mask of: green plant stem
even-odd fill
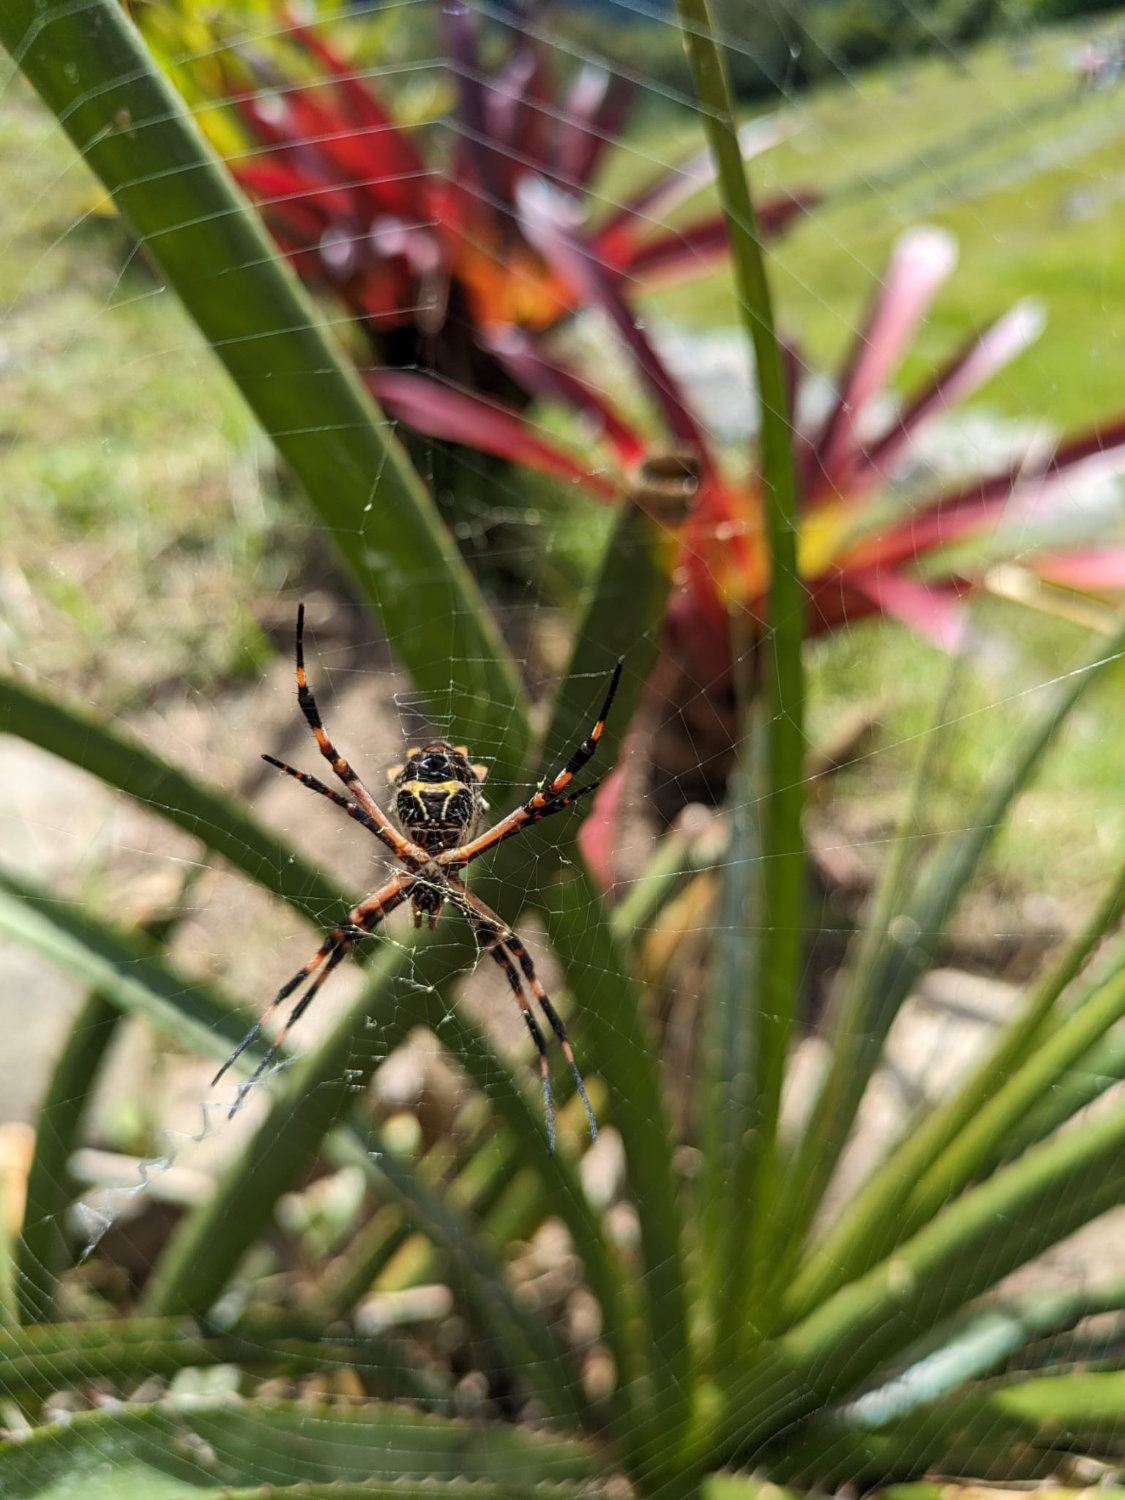
[[[346,358],[327,335],[306,293],[269,239],[256,214],[200,132],[183,101],[158,68],[125,11],[113,0],[9,0],[0,10],[0,40],[58,119],[90,168],[99,176],[300,481],[361,596],[376,615],[439,719],[449,715],[469,741],[510,772],[523,762],[530,732],[512,661],[482,599],[416,474]],[[452,640],[458,641],[459,671],[448,671]]]
[[[709,0],[678,0],[681,22],[726,223],[740,310],[752,346],[761,425],[761,473],[770,561],[768,627],[762,645],[761,677],[768,706],[767,777],[761,812],[761,936],[758,985],[753,1129],[746,1132],[733,1169],[734,1239],[745,1244],[743,1274],[732,1280],[726,1318],[738,1330],[753,1288],[763,1277],[775,1226],[771,1210],[777,1194],[777,1126],[802,958],[801,938],[805,896],[801,823],[805,747],[803,666],[804,596],[796,558],[797,498],[787,394],[764,257]]]

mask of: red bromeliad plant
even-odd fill
[[[382,364],[428,369],[473,389],[525,404],[553,378],[565,383],[567,372],[544,368],[534,341],[577,309],[581,292],[525,230],[518,199],[524,182],[540,178],[581,204],[626,117],[630,92],[624,81],[588,64],[564,87],[557,82],[529,22],[511,23],[504,57],[494,66],[481,60],[476,16],[464,5],[442,10],[444,54],[457,91],[447,151],[436,132],[403,128],[364,76],[311,28],[290,19],[290,37],[302,55],[303,81],[280,78],[275,62],[240,54],[267,89],[251,89],[228,72],[227,93],[256,146],[229,162],[236,178],[253,195],[274,235],[305,280],[335,293],[365,330]],[[705,273],[728,251],[722,218],[715,213],[671,230],[666,217],[712,180],[710,159],[705,151],[656,177],[600,223],[586,244],[619,296],[630,286],[650,287]],[[760,205],[765,231],[776,232],[810,200],[786,195]],[[746,150],[762,150],[777,138],[777,128],[767,120],[746,133]]]
[[[1034,516],[1060,522],[1068,540],[1039,546],[1021,536],[1019,562],[1027,574],[1071,590],[1098,593],[1125,588],[1125,548],[1089,545],[1075,521],[1071,483],[1125,470],[1125,417],[946,487],[911,484],[906,461],[924,424],[973,392],[1037,336],[1043,319],[1035,303],[1022,302],[969,342],[911,401],[892,409],[886,391],[934,295],[955,264],[955,244],[945,232],[921,227],[899,239],[837,382],[835,399],[825,415],[810,421],[801,417],[801,367],[790,349],[791,416],[800,499],[799,569],[804,582],[809,634],[822,633],[874,614],[898,618],[932,641],[951,648],[965,631],[964,594],[990,580],[1004,553],[997,523]],[[635,321],[568,208],[547,187],[528,184],[520,192],[524,231],[572,288],[608,313],[632,355],[637,373],[676,440],[698,451],[701,471],[696,507],[682,528],[659,685],[672,719],[686,722],[688,751],[680,761],[667,740],[655,748],[659,770],[692,797],[720,792],[733,742],[732,626],[747,647],[762,638],[769,580],[760,483],[755,472],[732,477],[720,464],[684,392]],[[424,376],[383,370],[368,377],[389,412],[433,436],[457,438],[520,462],[576,479],[601,498],[615,491],[614,479],[538,436],[524,416]],[[591,388],[577,383],[553,392],[588,414],[603,411],[603,440],[622,471],[634,465],[647,445]],[[976,541],[968,560],[949,556],[952,544]]]

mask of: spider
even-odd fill
[[[431,930],[447,901],[469,921],[479,944],[503,970],[538,1051],[549,1148],[554,1152],[555,1128],[547,1046],[524,987],[534,996],[554,1033],[572,1071],[588,1120],[592,1140],[597,1138],[596,1121],[562,1021],[538,978],[527,948],[511,927],[464,884],[458,874],[472,861],[525,828],[565,809],[597,788],[597,781],[568,792],[567,787],[595,753],[620,680],[623,662],[617,661],[598,720],[561,770],[522,805],[481,834],[475,833],[486,805],[481,791],[487,768],[470,762],[468,748],[438,741],[407,751],[406,761],[386,772],[394,794],[388,818],[328,737],[305,672],[303,643],[304,605],[298,607],[295,650],[298,703],[322,753],[351,796],[350,800],[310,775],[264,753],[263,760],[340,807],[382,843],[404,867],[329,932],[316,952],[280,990],[213,1079],[214,1087],[259,1032],[270,1015],[308,979],[310,983],[250,1078],[240,1086],[229,1115],[232,1119],[324,982],[362,937],[370,933],[407,899],[411,903],[416,929],[425,917]]]

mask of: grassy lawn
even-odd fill
[[[275,535],[283,522],[275,500],[268,449],[240,400],[174,297],[163,290],[118,220],[106,215],[98,186],[27,89],[15,82],[0,93],[0,179],[6,204],[0,266],[0,424],[5,479],[0,531],[5,573],[2,645],[10,660],[70,691],[95,695],[109,712],[150,700],[155,687],[178,681],[204,690],[222,675],[252,670],[264,647],[246,593],[277,589],[285,574]]]
[[[937,56],[857,75],[781,107],[789,139],[754,163],[753,177],[761,194],[783,186],[818,188],[826,202],[774,249],[775,285],[781,318],[815,365],[832,366],[844,350],[897,234],[923,221],[949,228],[961,243],[959,267],[941,294],[903,375],[907,386],[949,353],[969,329],[986,324],[1023,296],[1037,296],[1048,310],[1047,330],[1035,348],[988,390],[989,405],[1011,416],[1042,415],[1061,429],[1125,409],[1120,371],[1125,331],[1115,314],[1125,303],[1125,176],[1121,168],[1125,123],[1125,87],[1082,94],[1072,66],[1084,32],[1067,29],[1040,32],[1015,58],[1008,44],[993,40],[964,55],[957,66]],[[664,315],[699,323],[734,323],[729,284],[719,275],[680,291],[661,294],[657,305]],[[646,160],[672,161],[687,137],[670,133],[662,120],[636,143],[638,163],[615,159],[615,173],[604,186],[611,199]]]

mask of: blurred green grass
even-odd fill
[[[1125,332],[1112,313],[1125,305],[1125,86],[1083,93],[1073,66],[1089,27],[1043,30],[1019,45],[992,40],[954,60],[932,56],[857,75],[781,106],[780,118],[791,133],[786,141],[754,162],[751,173],[759,195],[783,187],[812,187],[825,194],[826,202],[772,249],[779,314],[815,366],[833,367],[846,347],[894,240],[905,227],[925,222],[948,228],[960,242],[960,259],[902,372],[905,387],[919,379],[973,328],[983,326],[1022,296],[1041,297],[1048,314],[1047,330],[1034,349],[989,387],[985,399],[992,409],[1013,416],[1040,414],[1059,428],[1083,424],[1125,406],[1120,370]],[[661,295],[653,305],[664,316],[702,325],[735,323],[729,283],[719,275]],[[630,163],[614,158],[614,175],[601,185],[612,200],[647,159],[672,160],[692,136],[650,119]]]
[[[291,524],[275,501],[270,451],[240,399],[173,295],[163,290],[91,176],[26,87],[0,74],[0,196],[6,205],[0,238],[0,434],[5,486],[0,517],[0,646],[8,658],[65,690],[95,696],[110,713],[140,706],[167,683],[207,690],[223,677],[252,672],[266,648],[247,602],[248,585],[267,592],[282,583],[287,551],[278,538]]]

